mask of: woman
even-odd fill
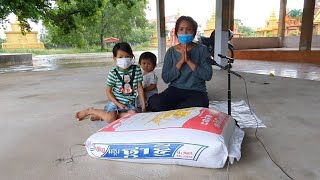
[[[210,80],[212,76],[212,69],[211,65],[207,60],[210,55],[209,50],[206,46],[192,42],[196,34],[198,25],[190,16],[181,16],[176,22],[175,29],[175,33],[180,43],[175,46],[169,48],[166,53],[164,60],[164,63],[162,71],[162,78],[165,83],[169,83],[168,89],[159,94],[151,97],[148,102],[148,110],[155,112],[191,107],[209,107],[209,101],[205,82]]]

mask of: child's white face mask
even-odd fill
[[[123,69],[125,69],[129,68],[132,64],[132,58],[117,58],[116,61],[117,66]]]

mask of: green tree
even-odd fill
[[[234,23],[237,25],[239,33],[240,33],[242,37],[256,37],[256,32],[257,31],[253,30],[253,28],[245,26],[244,25],[241,21],[240,19],[234,19]]]
[[[266,37],[277,37],[277,34],[273,32],[267,32]]]
[[[288,36],[300,36],[301,32],[298,30],[292,30],[294,31],[290,31],[288,34]]]
[[[0,49],[2,49],[2,43],[5,43],[7,41],[4,39],[0,38]]]
[[[62,26],[57,26],[49,22],[50,23],[44,23],[48,30],[48,38],[51,43],[57,46],[69,47],[88,48],[94,45],[101,45],[101,49],[105,48],[103,47],[103,38],[112,36],[118,38],[122,41],[127,41],[133,43],[138,43],[142,42],[147,41],[148,37],[150,38],[152,33],[148,30],[147,23],[144,10],[146,7],[146,2],[143,0],[133,0],[129,1],[119,2],[119,4],[112,4],[113,1],[109,1],[104,8],[97,12],[89,18],[84,18],[80,16],[75,15],[74,20],[76,28],[71,30],[69,33],[65,33]]]
[[[76,27],[75,20],[74,18],[76,14],[82,17],[90,17],[104,5],[105,1],[103,0],[56,0],[54,5],[52,2],[54,1],[44,0],[30,0],[26,1],[20,0],[0,0],[0,15],[1,23],[8,21],[7,17],[10,13],[14,13],[17,17],[21,24],[20,24],[23,34],[26,31],[30,31],[31,27],[27,20],[30,20],[36,23],[41,19],[46,23],[50,22],[52,24],[62,27],[65,32],[69,32]],[[114,0],[112,1],[118,1]]]
[[[76,22],[75,16],[79,16],[83,18],[88,18],[94,15],[98,11],[106,5],[104,4],[108,1],[113,4],[116,5],[120,3],[125,4],[128,6],[133,6],[134,2],[131,0],[54,0],[56,1],[48,0],[30,0],[26,1],[22,0],[0,0],[0,23],[3,24],[8,21],[7,17],[10,13],[14,13],[18,18],[23,33],[26,31],[30,31],[31,27],[27,20],[30,20],[36,23],[41,19],[46,23],[61,27],[65,33],[71,32],[71,30],[76,29]]]
[[[144,44],[149,45],[151,42],[151,38],[153,34],[156,30],[156,25],[154,24],[150,24],[145,28],[137,28],[132,30],[131,36],[128,37],[128,42],[133,43],[131,44],[135,44],[146,43]]]
[[[51,4],[48,0],[44,1],[38,0],[30,0],[27,2],[20,0],[0,0],[0,23],[3,24],[8,21],[7,16],[11,13],[15,13],[18,18],[21,24],[20,24],[24,33],[26,29],[27,30],[30,31],[30,26],[28,22],[27,21],[28,19],[34,22],[38,22],[38,21],[42,15],[43,17],[51,8]]]
[[[47,30],[48,28],[48,33],[47,37],[49,41],[50,44],[52,44],[52,47],[57,47],[61,48],[62,47],[66,48],[71,47],[84,48],[88,45],[86,45],[86,41],[84,39],[83,33],[81,33],[81,31],[74,29],[70,31],[72,32],[65,34],[60,28],[60,27],[48,25],[46,25]]]
[[[124,3],[120,3],[115,5],[111,3],[107,3],[107,4],[101,16],[100,23],[100,32],[99,32],[101,48],[103,49],[103,37],[115,37],[120,39],[120,41],[126,41],[130,43],[139,43],[147,41],[151,37],[152,33],[147,27],[148,25],[147,21],[145,17],[146,16],[145,11],[147,5],[146,1],[138,0],[130,0],[132,6],[128,6],[128,4]]]

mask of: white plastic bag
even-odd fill
[[[88,138],[86,142],[86,148],[89,155],[96,158],[144,163],[178,164],[181,165],[212,168],[223,168],[229,154],[229,150],[232,149],[230,156],[239,160],[241,155],[240,149],[244,133],[236,126],[232,117],[222,112],[207,108],[187,108],[177,110],[149,113],[140,113],[122,118],[106,126]],[[236,128],[238,133],[234,133]]]

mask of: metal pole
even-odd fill
[[[231,115],[231,83],[230,68],[230,59],[228,62],[228,115],[232,116]]]

